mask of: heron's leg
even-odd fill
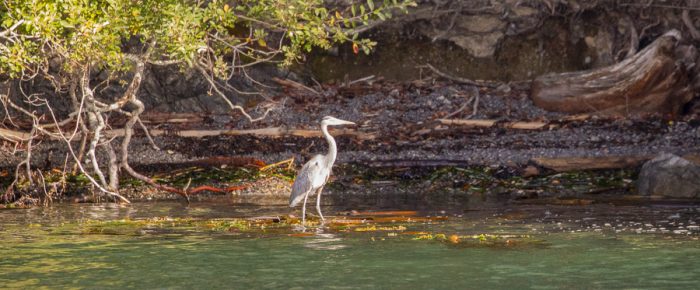
[[[306,226],[305,225],[305,217],[306,205],[309,193],[308,191],[305,195],[304,199],[302,215],[302,227]]]
[[[318,189],[318,193],[317,197],[316,206],[317,211],[322,221],[325,221],[325,219],[321,212],[320,204],[321,200],[321,196],[323,188],[324,187],[322,187]]]

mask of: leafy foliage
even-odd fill
[[[298,60],[303,52],[309,52],[313,47],[328,48],[337,43],[351,42],[354,48],[368,53],[375,43],[367,39],[359,39],[357,27],[390,18],[395,10],[405,10],[414,3],[410,1],[386,1],[377,6],[373,0],[345,7],[326,7],[323,0],[243,0],[239,1],[149,0],[4,0],[0,9],[0,72],[11,76],[30,75],[47,69],[51,60],[60,56],[63,71],[72,72],[86,65],[94,65],[112,70],[123,70],[128,47],[136,47],[153,50],[148,61],[172,61],[187,65],[203,63],[218,76],[226,75],[237,65],[274,60],[286,65]]]

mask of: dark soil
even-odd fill
[[[408,161],[418,164],[422,161],[427,165],[443,162],[466,165],[499,166],[523,166],[534,157],[573,157],[654,155],[660,152],[669,152],[679,155],[700,152],[700,122],[690,114],[674,120],[660,116],[620,118],[591,118],[581,121],[562,121],[567,115],[544,111],[534,106],[528,97],[527,87],[503,86],[498,89],[480,88],[478,112],[471,119],[494,119],[501,122],[516,121],[545,121],[558,126],[534,130],[509,129],[498,126],[487,128],[472,128],[454,125],[448,126],[439,124],[437,120],[459,109],[474,93],[474,87],[429,81],[407,83],[376,82],[343,88],[328,85],[320,95],[297,91],[284,91],[276,99],[285,104],[262,121],[251,123],[234,112],[230,115],[207,115],[204,122],[181,124],[160,124],[157,128],[170,130],[217,129],[248,129],[272,127],[284,127],[292,129],[319,129],[318,122],[323,116],[330,115],[358,123],[357,131],[377,136],[370,140],[360,140],[350,136],[336,136],[340,151],[338,162],[381,166]],[[158,151],[151,148],[141,131],[137,129],[137,138],[132,142],[130,162],[134,165],[179,163],[214,156],[245,156],[257,158],[269,163],[280,161],[295,156],[299,163],[313,154],[326,151],[327,146],[323,138],[244,136],[223,136],[199,138],[185,138],[166,136],[154,138],[162,150]],[[37,156],[33,160],[38,167],[58,167],[63,165],[65,156],[62,143],[45,142],[37,146]],[[22,156],[3,153],[2,168],[17,164]],[[464,118],[471,114],[471,105],[460,113],[450,118]]]
[[[237,122],[229,121],[237,117],[221,116],[230,119],[225,125],[216,122],[201,124],[199,128],[261,128],[278,126],[299,129],[318,129],[318,122],[323,116],[330,115],[358,123],[358,131],[378,136],[372,140],[360,140],[347,136],[337,136],[340,150],[339,162],[381,166],[399,165],[403,161],[425,161],[427,165],[440,163],[436,161],[465,165],[500,166],[523,166],[534,157],[573,157],[654,155],[660,152],[669,152],[681,155],[700,152],[700,123],[690,115],[674,120],[657,116],[622,118],[590,118],[583,121],[561,121],[566,115],[544,111],[534,106],[528,97],[527,88],[479,89],[480,100],[477,113],[471,119],[493,119],[501,121],[546,121],[559,126],[551,129],[527,130],[508,129],[497,126],[490,128],[472,128],[440,125],[437,120],[459,109],[473,94],[473,87],[431,82],[395,83],[377,82],[346,88],[328,87],[319,95],[301,94],[297,91],[286,93],[286,105],[263,121],[251,123],[239,118]],[[162,138],[159,142],[167,150],[179,153],[188,158],[239,155],[256,157],[268,162],[275,162],[294,156],[307,158],[312,154],[325,151],[327,146],[322,138],[233,136],[200,139]],[[471,114],[471,105],[462,112],[451,118],[462,118]],[[145,155],[134,158],[147,162],[160,162]]]
[[[536,157],[648,156],[667,151],[679,155],[700,153],[700,123],[692,112],[675,120],[661,116],[618,118],[591,117],[581,121],[565,121],[566,115],[544,111],[534,106],[528,97],[528,85],[503,85],[496,89],[469,86],[428,80],[402,83],[384,82],[362,83],[347,87],[327,84],[320,95],[290,89],[280,93],[275,99],[285,104],[260,122],[250,123],[236,113],[229,115],[205,115],[202,122],[158,125],[159,129],[182,130],[205,129],[248,129],[274,127],[284,127],[292,129],[318,129],[318,122],[324,116],[329,115],[356,122],[358,131],[376,136],[372,139],[363,140],[347,135],[336,136],[340,150],[334,185],[328,187],[329,203],[346,202],[353,198],[367,199],[371,192],[382,192],[391,198],[412,196],[419,192],[428,200],[435,201],[437,195],[446,198],[479,196],[494,194],[513,199],[548,196],[581,198],[581,194],[605,192],[630,193],[635,170],[599,172],[597,176],[555,176],[557,186],[551,187],[551,178],[520,180],[523,170]],[[325,152],[328,148],[324,139],[288,136],[275,138],[248,135],[189,138],[162,136],[154,139],[162,150],[154,150],[139,130],[131,146],[130,162],[138,170],[151,174],[195,166],[208,166],[203,160],[212,157],[250,157],[272,163],[295,157],[297,167],[313,154]],[[471,119],[494,119],[500,122],[521,121],[544,121],[555,126],[534,130],[508,129],[497,125],[490,128],[473,128],[441,125],[437,120],[456,111],[475,93],[476,88],[480,95],[478,111]],[[289,182],[276,178],[266,178],[253,187],[233,194],[232,198],[250,202],[246,197],[259,196],[253,203],[285,203],[285,198],[273,199],[269,196],[283,196],[289,191]],[[62,143],[45,141],[37,146],[33,160],[36,166],[42,168],[63,168],[66,153]],[[23,155],[3,153],[2,166],[12,171]],[[133,199],[150,199],[155,192],[145,192],[137,183],[128,194]],[[470,170],[487,171],[486,175],[476,172],[444,172],[440,170],[454,167]],[[469,106],[450,118],[467,118],[472,112]],[[588,181],[588,187],[562,186],[560,180],[571,180],[573,185]],[[612,185],[589,182],[591,178],[614,180]],[[237,184],[246,180],[212,180],[212,183]],[[155,198],[178,197],[172,194]],[[223,164],[210,164],[217,168]]]

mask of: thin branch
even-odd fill
[[[273,110],[273,108],[269,108],[264,112],[262,116],[255,118],[248,114],[245,109],[241,106],[233,104],[224,93],[220,91],[217,85],[213,79],[208,74],[205,69],[198,65],[194,67],[196,67],[204,77],[210,85],[210,88],[220,96],[229,106],[233,110],[237,110],[241,112],[250,122],[256,122],[262,120],[266,118],[269,112]]]
[[[433,37],[431,42],[433,42],[433,43],[447,35],[452,29],[454,27],[456,20],[457,17],[461,15],[462,2],[458,2],[459,7],[457,11],[457,12],[454,13],[452,17],[449,25],[446,29],[435,36]]]
[[[636,29],[634,22],[627,16],[625,19],[627,23],[630,30],[630,42],[628,51],[625,57],[625,58],[629,58],[633,56],[633,55],[637,53],[639,45],[639,35]]]
[[[258,24],[273,31],[277,31],[282,32],[280,31],[285,31],[287,30],[283,28],[274,24],[269,23],[252,18],[242,15],[236,14],[235,17],[254,23]]]
[[[480,81],[476,81],[460,77],[453,76],[449,74],[443,72],[439,70],[430,64],[428,63],[423,66],[430,69],[436,74],[441,77],[457,82],[470,85],[477,86],[484,86],[494,88],[498,86],[498,85],[493,83]]]
[[[465,110],[470,104],[474,103],[474,105],[472,108],[472,113],[464,119],[468,119],[476,115],[476,110],[479,105],[479,91],[477,90],[475,95],[472,95],[464,104],[455,111],[446,115],[443,119],[448,119],[453,117]]]
[[[0,37],[5,37],[13,32],[17,27],[25,22],[25,20],[23,19],[21,19],[6,30],[0,32]]]
[[[151,135],[148,129],[143,123],[141,120],[141,118],[137,118],[137,120],[140,126],[144,132],[149,142],[154,150],[156,150],[160,151],[161,149],[160,147],[156,145],[154,140]]]
[[[287,79],[281,79],[273,76],[272,80],[277,83],[281,85],[298,89],[305,90],[306,90],[314,94],[318,95],[321,94],[317,91],[309,87],[297,82]]]
[[[350,86],[356,83],[363,82],[367,82],[375,78],[375,76],[373,75],[369,75],[371,76],[364,77],[351,81],[347,83],[347,86]]]
[[[695,26],[693,21],[690,16],[690,13],[688,9],[684,9],[682,13],[682,20],[686,27],[687,27],[690,34],[693,39],[696,40],[700,39],[700,32]]]

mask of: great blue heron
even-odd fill
[[[295,207],[303,198],[302,223],[303,227],[305,224],[306,203],[309,196],[317,195],[316,208],[321,219],[325,221],[320,208],[321,193],[331,173],[332,167],[336,159],[337,153],[337,148],[335,140],[328,132],[328,126],[339,125],[354,125],[355,123],[335,118],[336,117],[326,116],[321,120],[321,129],[329,145],[329,150],[328,154],[324,155],[319,154],[310,159],[302,168],[297,175],[293,185],[289,201],[289,207]]]

